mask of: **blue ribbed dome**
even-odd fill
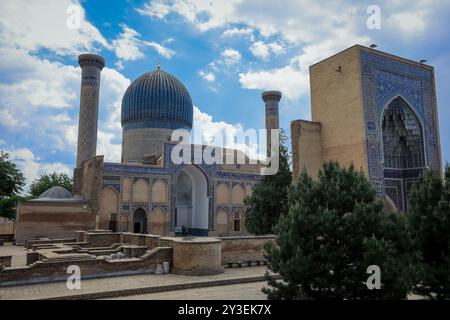
[[[185,86],[177,79],[169,73],[160,70],[156,70],[144,74],[130,84],[123,98],[122,103],[121,121],[123,129],[140,128],[162,128],[175,129],[182,128],[190,130],[192,126],[193,116],[193,107],[192,100]]]

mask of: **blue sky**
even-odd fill
[[[448,87],[450,80],[450,2],[437,0],[407,1],[334,1],[292,0],[274,2],[269,0],[208,1],[180,0],[117,0],[113,1],[93,0],[86,1],[70,0],[1,0],[0,5],[0,149],[8,151],[30,181],[42,174],[57,171],[71,173],[75,160],[79,99],[80,70],[77,64],[77,54],[87,52],[99,53],[106,58],[107,66],[102,73],[98,154],[104,154],[107,161],[119,161],[121,140],[120,113],[121,98],[131,80],[161,64],[163,69],[177,76],[189,90],[196,108],[194,113],[195,127],[203,127],[210,136],[223,129],[262,128],[264,124],[264,109],[260,94],[264,89],[277,89],[283,92],[281,106],[281,126],[289,132],[290,120],[310,118],[308,66],[352,45],[377,43],[381,50],[415,60],[425,59],[435,67],[443,161],[450,161],[450,91]],[[366,24],[368,17],[367,8],[374,3],[380,7],[381,29],[370,30]]]

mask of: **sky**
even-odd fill
[[[114,0],[0,0],[0,149],[8,152],[13,160],[24,173],[28,184],[41,175],[53,172],[65,172],[71,176],[76,157],[76,144],[79,106],[80,74],[77,57],[80,53],[96,53],[106,58],[101,80],[97,154],[105,155],[105,161],[120,162],[121,142],[120,109],[122,97],[130,82],[146,72],[156,69],[157,64],[183,82],[190,92],[194,105],[194,129],[202,128],[209,136],[226,129],[233,131],[264,128],[264,105],[260,95],[263,90],[280,90],[284,94],[280,104],[280,125],[289,133],[291,120],[310,119],[310,105],[308,69],[310,65],[355,44],[369,45],[375,42],[380,50],[417,61],[424,59],[435,68],[443,163],[450,160],[450,33],[450,0],[335,1],[297,0],[274,1],[270,0]],[[368,26],[367,20],[379,22],[378,28]]]

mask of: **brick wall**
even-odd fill
[[[33,280],[41,278],[47,282],[49,281],[60,280],[68,277],[67,270],[68,266],[75,264],[79,266],[81,271],[82,276],[119,272],[147,270],[155,267],[156,265],[166,261],[172,263],[172,248],[155,248],[141,259],[137,258],[109,261],[102,259],[91,260],[63,261],[53,261],[50,263],[39,261],[31,266],[16,268],[6,268],[0,275],[0,283],[7,284],[14,284],[15,282]]]
[[[254,261],[262,261],[266,260],[264,257],[264,245],[268,242],[272,242],[276,240],[276,236],[269,235],[267,236],[253,236],[231,237],[221,237],[222,243],[221,253],[222,255],[222,264],[243,262]]]

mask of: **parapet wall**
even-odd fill
[[[264,261],[266,260],[264,247],[266,243],[271,242],[275,242],[277,236],[273,235],[267,235],[265,236],[245,236],[227,237],[223,237],[219,238],[221,242],[222,265],[233,263],[247,262]]]

